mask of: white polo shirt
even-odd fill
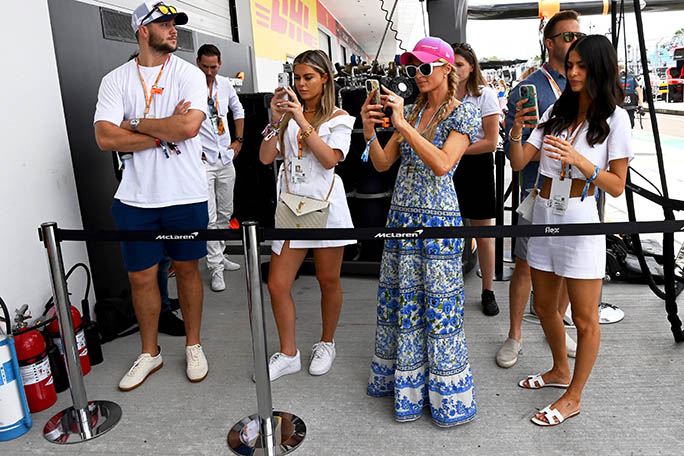
[[[208,201],[208,190],[206,172],[201,159],[202,150],[200,138],[194,137],[177,143],[180,154],[170,153],[168,159],[161,148],[157,147],[135,152],[126,160],[121,182],[114,197],[127,205],[145,208],[163,207]],[[94,122],[105,121],[118,125],[124,120],[144,117],[146,103],[145,95],[135,58],[110,72],[103,78],[99,90]],[[164,91],[153,96],[148,117],[166,118],[172,115],[177,104],[182,100],[191,102],[190,109],[197,109],[206,115],[207,99],[206,77],[197,67],[171,54],[156,85]],[[149,93],[161,69],[162,65],[154,67],[139,67]]]

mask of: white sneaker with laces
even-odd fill
[[[300,352],[298,349],[295,356],[289,356],[279,352],[274,353],[269,360],[269,375],[270,381],[274,381],[285,375],[295,373],[301,370],[301,365]],[[253,381],[257,381],[253,375]]]
[[[228,257],[224,255],[223,258],[223,265],[225,270],[230,271],[235,271],[240,269],[241,265],[228,259]]]
[[[192,382],[200,382],[208,375],[208,364],[200,344],[190,346],[186,346],[186,363],[187,361],[186,372],[187,378]]]
[[[210,286],[211,290],[216,292],[225,291],[226,287],[222,271],[214,271],[211,276]]]
[[[158,353],[155,357],[148,353],[142,353],[138,357],[129,370],[123,377],[119,383],[119,389],[123,391],[129,391],[134,389],[141,385],[145,381],[147,377],[161,368],[163,364],[160,347],[158,347]]]
[[[309,374],[318,376],[326,374],[331,368],[336,356],[335,346],[334,342],[327,342],[321,341],[313,345],[309,369]]]

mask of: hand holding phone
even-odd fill
[[[289,76],[287,72],[282,72],[278,74],[278,88],[286,88],[290,86]],[[280,98],[287,101],[291,101],[289,95],[285,94],[284,94],[280,96]]]
[[[522,105],[522,109],[529,108],[535,108],[534,110],[529,112],[524,115],[526,116],[534,116],[537,118],[533,120],[526,120],[525,124],[533,125],[537,125],[539,120],[539,114],[538,101],[536,89],[537,88],[533,85],[530,84],[520,85],[519,91],[520,99],[527,99]]]

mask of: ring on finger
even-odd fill
[[[389,96],[388,99],[388,101],[393,102],[395,101],[395,97],[393,96]]]

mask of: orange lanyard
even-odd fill
[[[301,159],[302,157],[303,150],[302,131],[300,130],[297,135],[298,149],[298,158]]]
[[[578,126],[573,133],[574,133],[574,137],[571,132],[571,127],[568,127],[568,138],[570,138],[570,144],[573,146],[575,142],[584,123],[584,121]],[[560,178],[561,180],[565,178],[565,168],[563,167],[560,174]],[[569,165],[569,170],[571,166],[572,165]]]
[[[213,98],[217,114],[217,116],[221,117],[220,116],[219,106],[218,99],[218,94],[214,97],[212,96],[213,90],[213,86],[217,83],[215,82],[210,86],[209,91],[209,98]]]
[[[145,119],[149,113],[152,100],[155,94],[160,94],[164,91],[157,86],[165,66],[170,59],[170,53],[166,60],[162,66],[151,89],[149,96],[144,78],[140,69],[139,62],[136,57],[136,63],[139,74],[140,79],[143,87],[146,103],[146,107],[144,113]]]
[[[560,88],[556,82],[546,68],[546,64],[542,65],[541,70],[548,80],[555,95],[557,100],[559,98],[562,92]]]

